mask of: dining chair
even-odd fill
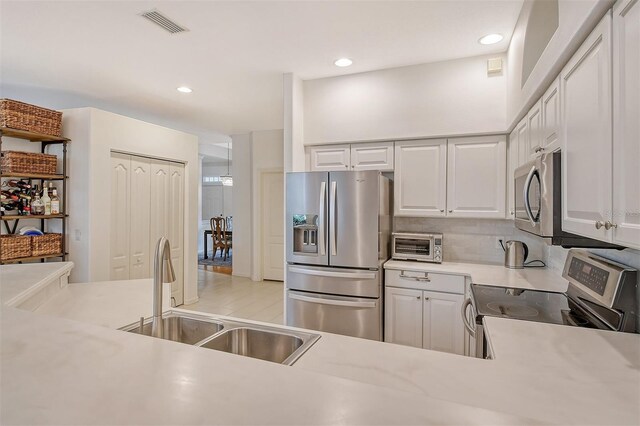
[[[225,218],[221,217],[214,217],[210,219],[210,224],[212,233],[213,245],[213,257],[215,257],[218,247],[220,250],[224,261],[227,257],[231,248],[231,242],[230,237],[227,233],[226,222]]]

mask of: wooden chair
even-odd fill
[[[225,218],[221,217],[214,217],[210,219],[210,224],[212,233],[213,245],[213,258],[215,256],[219,247],[221,251],[221,256],[225,261],[227,257],[231,248],[231,242],[227,235],[226,224]]]

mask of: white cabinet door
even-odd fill
[[[529,132],[527,144],[527,161],[534,159],[539,153],[542,147],[542,112],[541,103],[539,100],[531,109],[527,115],[528,132]]]
[[[382,142],[380,143],[367,143],[351,144],[351,168],[354,170],[369,170],[394,171],[394,142]]]
[[[447,217],[504,218],[505,214],[506,172],[506,136],[494,136],[472,137],[449,139],[448,144]]]
[[[395,148],[394,215],[399,216],[430,217],[445,217],[446,199],[446,191],[447,143],[445,138],[435,140],[426,140],[402,142],[397,142]]]
[[[150,251],[154,254],[159,239],[164,236],[169,239],[169,226],[170,206],[169,202],[170,192],[169,180],[170,176],[170,163],[165,161],[153,160],[151,165],[150,198]],[[150,272],[153,276],[153,262],[150,262]]]
[[[138,279],[151,277],[150,270],[150,263],[151,257],[150,253],[149,236],[150,229],[149,222],[150,188],[151,160],[147,158],[135,156],[131,156],[131,179],[130,188],[131,192],[130,197],[131,201],[130,218],[130,279]]]
[[[528,120],[525,116],[521,121],[516,127],[517,136],[518,144],[518,166],[522,165],[529,161],[528,152],[528,139],[529,135],[528,126]]]
[[[184,245],[184,191],[185,169],[183,164],[171,162],[169,166],[169,182],[168,205],[168,230],[167,237],[170,243],[171,257],[176,277],[176,280],[171,284],[172,292],[172,297],[176,305],[181,305],[183,302],[183,281],[184,267],[183,263]]]
[[[547,90],[543,96],[541,101],[542,105],[542,133],[541,144],[542,152],[549,153],[554,151],[560,148],[560,88],[559,79],[556,79]]]
[[[624,246],[640,248],[640,76],[640,0],[619,0],[615,5],[613,11],[613,100],[613,223],[618,226],[613,229],[613,241]]]
[[[129,155],[117,153],[111,153],[111,213],[109,242],[110,246],[110,280],[117,280],[129,279],[130,275],[130,209],[131,211],[130,198],[131,160]]]
[[[422,318],[423,310],[422,291],[402,288],[386,287],[385,292],[385,341],[387,342],[422,348],[423,344],[423,326]]]
[[[514,175],[515,169],[519,166],[518,157],[518,132],[516,127],[509,136],[508,145],[508,170],[506,178],[507,180],[507,205],[506,218],[511,219],[515,219],[515,188]]]
[[[349,170],[351,165],[350,156],[350,145],[345,145],[318,146],[309,148],[311,165],[311,171],[340,171]]]
[[[461,310],[464,296],[459,294],[453,294],[427,291],[423,291],[423,347],[426,349],[441,351],[464,355],[464,326],[462,321]]]
[[[602,224],[611,219],[612,197],[612,96],[611,59],[611,14],[609,11],[562,70],[561,77],[561,102],[562,186],[563,230],[569,232],[606,241],[611,241],[612,230],[606,230]]]

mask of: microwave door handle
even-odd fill
[[[336,202],[337,184],[336,180],[331,182],[330,205],[329,221],[330,233],[330,238],[331,256],[337,256],[337,245],[336,241],[337,237],[336,224],[336,217],[337,211]]]
[[[530,188],[531,183],[536,170],[534,165],[532,167],[528,174],[524,184],[523,196],[524,198],[524,205],[526,213],[532,226],[535,227],[536,225],[529,200]]]
[[[320,255],[323,256],[325,255],[325,245],[326,241],[325,228],[325,221],[326,199],[326,182],[322,181],[320,191],[319,216],[318,220],[319,222],[318,227],[319,239],[319,247]]]

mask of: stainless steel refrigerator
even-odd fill
[[[346,171],[342,172],[300,172],[288,173],[286,179],[286,231],[287,263],[286,280],[287,292],[286,305],[288,325],[382,341],[383,295],[382,283],[383,273],[382,264],[388,259],[391,227],[391,185],[389,179],[376,171]]]

